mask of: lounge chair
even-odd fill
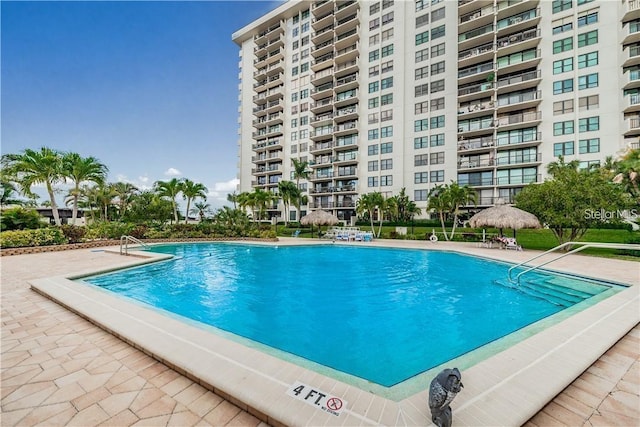
[[[299,235],[301,231],[301,230],[298,229],[293,232],[291,237],[293,237],[297,238]]]
[[[522,246],[518,244],[515,238],[504,238],[502,239],[503,249],[510,249],[520,251],[522,250]]]

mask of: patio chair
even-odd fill
[[[520,251],[522,251],[522,246],[518,244],[515,238],[503,238],[502,241],[504,250],[505,249],[510,249]]]
[[[301,231],[301,230],[298,229],[293,232],[291,237],[293,237],[297,238],[299,235]]]

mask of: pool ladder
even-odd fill
[[[591,247],[599,248],[620,249],[640,250],[640,244],[605,243],[597,242],[566,242],[545,252],[509,268],[508,273],[508,280],[512,283],[520,283],[521,276],[527,273],[549,264],[568,255],[576,253]],[[556,251],[556,250],[573,245],[580,246],[574,249],[542,263],[534,266],[527,266],[530,262]],[[513,278],[512,276],[512,271],[519,267],[527,267]]]
[[[128,255],[128,246],[129,242],[132,242],[145,248],[148,248],[149,246],[140,240],[132,236],[128,235],[123,235],[120,239],[120,255]]]

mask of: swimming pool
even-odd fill
[[[575,279],[536,273],[527,280],[539,289],[515,289],[504,284],[508,265],[450,252],[341,246],[267,247],[231,244],[182,244],[153,247],[153,251],[175,255],[174,259],[124,271],[83,279],[90,283],[157,307],[216,327],[335,369],[388,387],[560,311],[566,307],[609,289],[606,285],[590,283]],[[540,287],[550,289],[543,296]]]

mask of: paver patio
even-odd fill
[[[255,426],[264,424],[254,416],[216,395],[82,318],[29,289],[28,280],[52,275],[95,270],[109,266],[131,264],[132,259],[97,250],[77,250],[63,252],[5,257],[1,259],[2,324],[1,377],[0,393],[1,401],[0,426],[21,425],[115,425],[212,425]],[[636,327],[526,424],[531,427],[552,425],[623,426],[640,425],[640,325]]]

